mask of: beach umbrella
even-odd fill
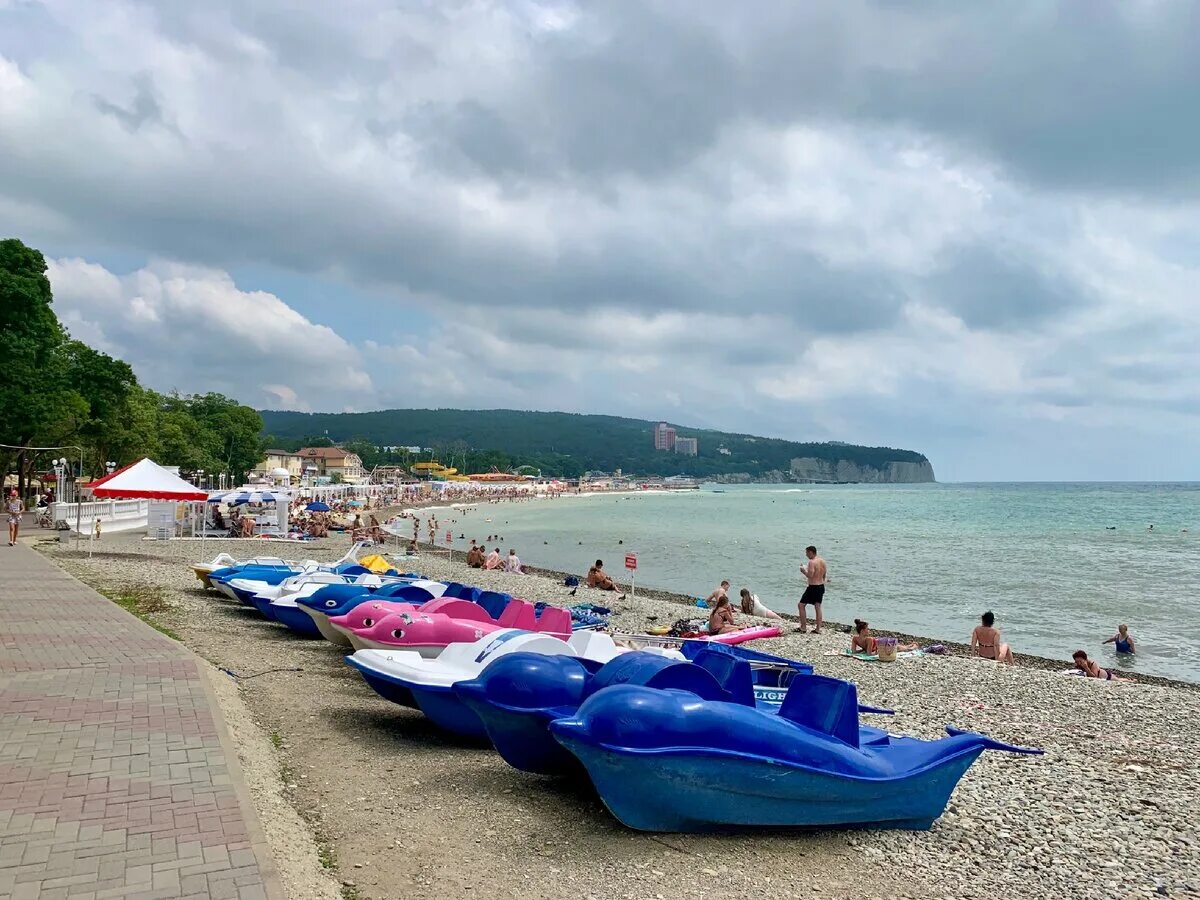
[[[357,499],[353,499],[348,502],[347,506],[359,507],[363,506],[363,502]]]
[[[275,494],[268,491],[233,491],[219,496],[215,501],[210,498],[210,502],[221,502],[231,505],[237,505],[249,503],[255,503],[274,502],[278,499]]]
[[[326,504],[319,501],[315,501],[305,505],[305,510],[313,512],[328,512],[332,509]]]

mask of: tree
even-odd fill
[[[65,335],[51,307],[52,295],[43,255],[16,239],[0,240],[0,357],[3,373],[0,383],[0,443],[23,446],[64,442],[72,434],[72,425],[84,411],[78,395],[71,391],[66,378],[66,369],[59,354]],[[19,487],[23,492],[35,460],[34,454],[0,448],[4,474],[17,465]]]

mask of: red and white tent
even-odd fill
[[[88,485],[94,497],[117,499],[146,499],[183,502],[192,501],[207,501],[208,493],[191,484],[146,457]]]

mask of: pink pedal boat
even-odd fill
[[[420,606],[382,601],[363,604],[344,615],[330,618],[329,624],[349,639],[354,649],[407,649],[416,651],[426,658],[436,657],[448,644],[475,641],[499,629],[515,629],[548,634],[566,641],[572,634],[570,611],[547,606],[539,617],[533,604],[517,599],[510,601],[495,620],[482,607],[468,601],[440,598]]]

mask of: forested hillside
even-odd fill
[[[691,457],[653,450],[653,422],[612,416],[506,410],[425,409],[346,413],[261,412],[269,441],[289,449],[327,439],[343,444],[352,443],[368,465],[402,461],[403,454],[380,454],[371,448],[383,446],[417,446],[434,449],[442,463],[473,471],[493,465],[503,469],[528,464],[548,475],[572,477],[592,469],[642,474],[712,476],[745,473],[755,478],[790,471],[794,459],[814,460],[833,469],[846,463],[861,471],[886,472],[890,464],[907,463],[914,467],[928,467],[927,458],[915,451],[834,443],[808,443],[676,426],[679,435],[698,438],[699,456]],[[894,480],[882,477],[863,480]]]

